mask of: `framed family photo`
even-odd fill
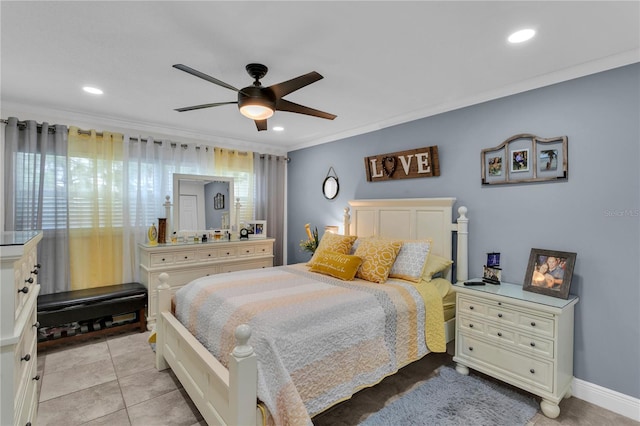
[[[523,290],[547,295],[564,299],[568,298],[576,257],[576,253],[533,248],[531,250],[527,270],[524,281]]]
[[[267,238],[267,222],[263,220],[256,220],[252,221],[247,221],[247,228],[249,232],[248,235],[250,239],[254,239]]]

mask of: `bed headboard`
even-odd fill
[[[452,222],[455,198],[413,198],[409,199],[381,199],[355,200],[349,201],[349,207],[345,208],[344,221],[344,235],[355,235],[363,237],[376,236],[406,240],[427,239],[432,239],[431,252],[452,260],[455,264],[456,276],[454,280],[449,271],[447,278],[452,282],[468,280],[468,220],[466,216],[467,208],[463,206],[458,208],[458,217],[456,221]],[[456,238],[456,254],[453,253],[453,237]]]

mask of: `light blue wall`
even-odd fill
[[[362,135],[289,153],[288,180],[288,254],[290,263],[308,260],[309,256],[299,251],[298,243],[305,237],[304,224],[309,223],[321,229],[326,225],[341,224],[344,209],[349,199],[453,196],[469,209],[470,229],[470,276],[480,276],[487,252],[500,251],[504,281],[522,283],[531,248],[578,252],[570,293],[580,296],[575,315],[575,351],[574,374],[578,378],[636,398],[640,398],[640,219],[638,215],[640,207],[640,63],[469,107]],[[531,133],[543,137],[568,136],[569,180],[564,182],[484,186],[480,183],[480,150],[497,145],[514,134]],[[423,147],[438,145],[441,171],[440,177],[370,183],[366,181],[363,158],[367,156]],[[321,185],[331,165],[339,177],[340,191],[336,200],[326,200],[321,193]]]

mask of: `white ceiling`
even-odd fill
[[[1,84],[2,118],[15,111],[31,115],[18,118],[67,119],[63,124],[97,123],[97,130],[131,129],[145,135],[163,134],[186,139],[204,140],[220,146],[246,147],[263,152],[279,153],[355,135],[518,92],[640,61],[640,1],[614,2],[490,2],[486,1],[342,2],[182,2],[120,2],[76,1],[0,2],[1,25]],[[278,111],[269,121],[269,131],[258,132],[253,122],[241,115],[234,104],[179,114],[174,108],[213,102],[236,101],[236,93],[172,68],[180,62],[239,88],[250,85],[252,80],[243,67],[254,61],[270,67],[262,85],[268,86],[315,70],[325,78],[287,96],[288,100],[338,115],[333,121]],[[507,34],[524,27],[536,28],[537,37],[521,45],[508,45]],[[83,93],[80,87],[89,84],[102,88],[105,93],[101,98]],[[285,126],[284,133],[271,130],[273,125]]]

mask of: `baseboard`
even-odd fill
[[[572,395],[580,399],[640,422],[640,399],[635,398],[579,379],[573,378]]]

